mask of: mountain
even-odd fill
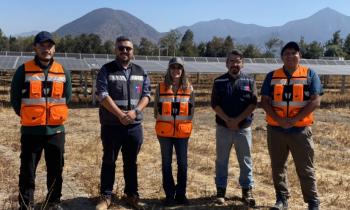
[[[242,43],[252,43],[262,47],[266,41],[273,37],[278,38],[286,42],[293,40],[298,41],[302,35],[306,41],[310,42],[315,40],[320,42],[324,42],[330,39],[335,31],[340,30],[342,38],[350,33],[350,16],[346,16],[328,7],[321,10],[307,18],[291,21],[281,26],[267,27],[261,26],[254,24],[246,24],[227,19],[218,19],[198,22],[190,26],[184,26],[177,28],[183,35],[187,29],[192,30],[196,44],[202,41],[208,42],[214,36],[221,37],[225,37],[229,35],[237,42]],[[104,8],[94,10],[87,14],[61,27],[56,31],[60,36],[64,36],[70,34],[75,36],[84,33],[93,33],[99,35],[103,41],[109,40],[113,40],[120,35],[125,35],[131,37],[137,44],[142,36],[156,43],[163,36],[167,33],[160,33],[152,27],[134,16],[124,11]]]
[[[119,35],[124,35],[129,37],[137,43],[138,43],[142,36],[155,42],[160,38],[160,33],[150,26],[134,16],[124,11],[119,10],[115,10],[108,8],[102,8],[94,10],[83,16],[63,26],[56,30],[56,33],[61,36],[64,36],[70,34],[74,36],[84,33],[88,34],[91,33],[98,34],[103,41],[110,40],[115,40]]]
[[[33,31],[25,32],[13,35],[16,37],[24,37],[33,36],[40,32],[40,31],[35,30]]]
[[[226,19],[222,20],[220,19],[196,23],[190,26],[183,26],[176,29],[183,33],[188,29],[192,30],[196,42],[211,40],[213,36],[225,37],[229,35],[237,41],[241,43],[254,43],[263,46],[266,41],[273,37],[277,37],[286,42],[292,40],[299,40],[302,35],[307,42],[316,40],[320,42],[323,42],[330,39],[335,31],[340,30],[343,37],[350,33],[350,17],[342,14],[332,9],[327,7],[307,18],[293,21],[291,21],[281,26],[267,27],[251,24],[245,24]]]

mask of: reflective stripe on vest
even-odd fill
[[[164,137],[179,138],[187,138],[190,136],[192,129],[192,120],[193,116],[190,113],[190,105],[189,105],[191,93],[191,88],[189,87],[184,90],[180,88],[175,95],[171,88],[166,88],[165,83],[159,83],[159,100],[161,113],[158,111],[155,129],[158,136]],[[175,104],[178,109],[175,113]]]
[[[289,81],[285,74],[283,68],[278,69],[274,71],[270,85],[273,87],[273,98],[271,104],[273,109],[277,115],[283,118],[291,118],[296,116],[300,111],[304,107],[310,102],[304,98],[309,95],[308,91],[304,88],[308,83],[307,78],[308,72],[308,68],[303,66],[299,66],[297,70],[293,74]],[[297,122],[294,126],[299,127],[303,127],[311,125],[313,122],[313,116],[311,112],[310,114],[305,117]],[[281,126],[270,116],[266,114],[266,120],[269,125],[276,126]],[[291,89],[285,89],[286,86],[291,86]]]
[[[28,90],[28,95],[23,96],[21,102],[21,109],[20,113],[21,119],[21,124],[24,126],[57,125],[62,125],[68,116],[68,108],[66,104],[66,98],[63,96],[64,92],[64,84],[66,80],[65,74],[62,66],[54,61],[51,65],[46,78],[43,70],[33,60],[24,63],[25,78],[25,82],[29,84],[29,89],[26,88],[22,89],[22,94],[26,94]],[[49,93],[48,88],[51,90],[51,95],[46,95]],[[51,82],[49,86],[47,82]]]

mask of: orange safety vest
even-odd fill
[[[21,124],[24,126],[56,125],[62,125],[68,116],[68,108],[66,104],[66,100],[63,95],[64,91],[64,84],[66,80],[65,74],[62,65],[54,61],[51,66],[48,73],[47,78],[46,78],[43,70],[33,60],[24,63],[25,77],[25,83],[29,83],[27,95],[23,95],[21,102],[21,109],[20,113],[21,119]]]
[[[161,137],[183,138],[187,138],[190,136],[192,129],[192,116],[190,112],[190,104],[191,88],[189,87],[186,89],[179,88],[176,95],[171,88],[167,89],[164,82],[159,84],[159,106],[155,128],[157,135]]]
[[[308,68],[304,66],[299,65],[298,69],[293,73],[290,79],[288,79],[282,67],[274,71],[270,85],[273,87],[273,92],[272,107],[276,114],[281,117],[286,118],[291,118],[297,115],[303,107],[309,103],[310,94],[309,96],[309,88],[307,78],[308,72]],[[311,125],[313,122],[313,114],[311,113],[301,119],[293,126],[298,127],[303,127]],[[266,120],[269,125],[276,126],[280,126],[271,116],[267,115]]]

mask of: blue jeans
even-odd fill
[[[101,136],[103,148],[103,155],[100,182],[101,180],[101,189],[100,187],[101,194],[109,196],[112,194],[114,181],[115,181],[115,169],[116,165],[115,163],[117,159],[120,149],[122,153],[123,163],[123,168],[124,178],[125,184],[124,193],[129,196],[138,195],[137,165],[137,156],[141,147],[143,140],[143,129],[141,124],[133,124],[125,126],[121,125],[112,126],[102,125],[101,128]]]
[[[185,196],[186,192],[187,174],[187,158],[188,138],[183,139],[175,138],[170,138],[158,137],[160,145],[161,150],[162,162],[163,188],[167,198],[174,198],[175,194],[180,197]],[[177,185],[175,185],[172,173],[172,162],[173,146],[175,149],[177,160],[178,167],[177,176]]]
[[[251,150],[252,138],[251,127],[245,128],[238,131],[234,131],[220,125],[217,125],[216,130],[216,173],[215,182],[217,187],[226,188],[227,184],[228,171],[228,167],[230,154],[231,149],[234,144],[240,169],[239,183],[243,189],[246,189],[253,186],[254,183],[252,169]]]

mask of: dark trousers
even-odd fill
[[[271,161],[273,180],[277,198],[279,196],[289,197],[289,192],[287,182],[287,161],[289,153],[292,155],[295,165],[296,170],[300,183],[303,196],[305,202],[314,202],[318,203],[319,199],[317,191],[316,180],[314,165],[314,143],[313,143],[311,127],[306,127],[302,131],[288,133],[269,126],[267,128],[267,136],[268,148]]]
[[[124,125],[113,126],[101,125],[101,136],[103,147],[103,155],[101,173],[100,179],[101,183],[101,189],[100,187],[101,194],[108,196],[112,194],[114,181],[115,181],[115,173],[116,161],[118,156],[119,150],[121,150],[123,159],[123,168],[124,178],[125,184],[124,193],[129,196],[138,195],[137,167],[137,156],[141,147],[143,140],[143,129],[141,124],[137,124],[133,125],[122,126]]]
[[[161,150],[162,162],[163,188],[167,198],[173,198],[176,194],[176,197],[181,197],[185,196],[186,192],[187,176],[187,158],[188,138],[183,139],[158,137],[160,145]],[[177,161],[177,185],[175,185],[174,179],[172,173],[172,160],[173,148],[175,148],[176,155]]]
[[[43,149],[45,154],[45,159],[47,171],[47,187],[48,193],[46,198],[48,202],[59,202],[61,197],[62,185],[62,174],[64,163],[64,155],[65,133],[59,133],[52,135],[21,135],[21,152],[20,156],[21,162],[19,178],[19,203],[22,207],[24,203],[26,206],[30,203],[34,203],[34,198],[35,182],[36,170],[41,157]]]

